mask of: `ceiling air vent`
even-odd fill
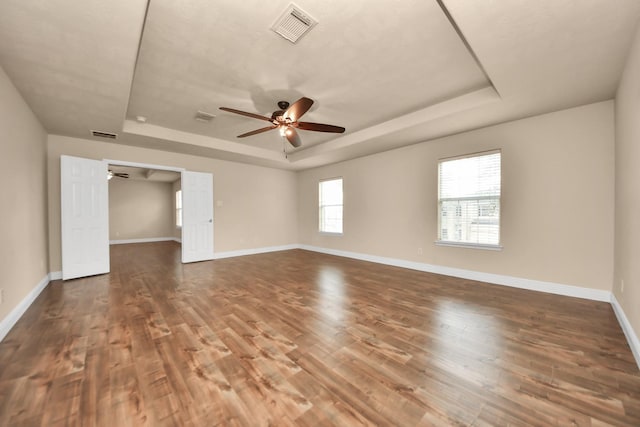
[[[207,112],[201,111],[197,111],[197,112],[194,117],[197,121],[208,123],[212,121],[215,117],[216,116],[212,114]]]
[[[96,137],[111,139],[117,139],[117,134],[108,132],[97,131],[95,130],[91,130],[92,135]]]
[[[316,25],[317,21],[308,14],[292,3],[278,19],[274,24],[271,29],[275,32],[291,42],[295,43],[304,35]]]

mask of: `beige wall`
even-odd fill
[[[156,238],[172,238],[174,233],[173,220],[174,216],[174,200],[172,188],[172,183],[152,181],[125,179],[115,177],[109,181],[109,240],[118,240]]]
[[[4,289],[4,301],[0,306],[0,321],[8,315],[46,275],[48,271],[47,245],[46,134],[35,116],[10,81],[2,68],[0,68],[0,129],[2,133],[0,144],[0,195],[2,202],[0,212],[0,234],[2,241],[0,248],[0,270],[2,277],[0,288]]]
[[[616,114],[616,144],[615,151],[616,171],[615,175],[616,189],[615,206],[616,210],[615,245],[615,277],[613,291],[624,310],[638,338],[640,333],[640,29],[634,41],[616,96],[615,108]],[[621,285],[624,279],[624,293]]]
[[[296,173],[244,164],[128,146],[120,144],[49,135],[48,139],[49,217],[50,268],[53,272],[61,269],[60,246],[60,158],[62,154],[95,159],[107,159],[186,168],[187,170],[212,173],[214,182],[214,252],[221,252],[293,244],[297,242],[296,185]]]
[[[613,277],[614,189],[614,130],[613,101],[608,101],[494,126],[299,173],[298,200],[299,222],[299,240],[303,244],[451,267],[610,291]],[[491,149],[502,149],[502,251],[494,251],[436,246],[437,228],[437,159]],[[318,234],[318,179],[344,177],[344,236]]]

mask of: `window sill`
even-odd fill
[[[333,232],[319,231],[320,236],[321,235],[334,236],[341,236],[345,233],[341,232]]]
[[[469,249],[476,249],[497,251],[501,251],[504,247],[500,245],[486,244],[465,243],[459,242],[443,241],[439,240],[434,242],[437,246],[442,246],[457,247]]]

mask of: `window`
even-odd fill
[[[439,161],[438,170],[439,178],[438,205],[439,209],[438,216],[438,243],[478,246],[498,247],[500,240],[500,206],[501,184],[501,154],[499,150],[475,155]]]
[[[341,177],[336,179],[324,180],[319,182],[319,231],[329,233],[343,233],[343,181]]]
[[[182,197],[181,190],[177,190],[175,194],[176,219],[176,227],[180,228],[181,226],[182,228]]]

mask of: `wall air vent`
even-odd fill
[[[91,134],[96,137],[111,139],[117,139],[117,134],[113,133],[100,131],[92,130],[91,129]]]
[[[212,114],[207,112],[201,111],[197,111],[197,112],[194,117],[197,121],[208,123],[212,121],[215,117],[216,116]]]
[[[318,22],[308,14],[292,3],[278,19],[274,24],[271,29],[278,34],[289,41],[295,43],[314,27]]]

